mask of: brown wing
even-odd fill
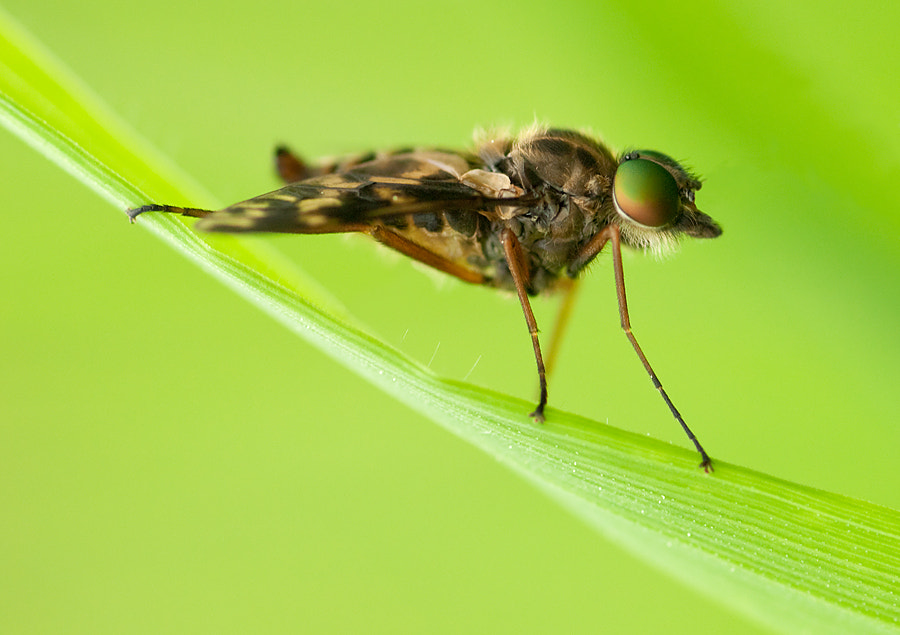
[[[432,224],[428,215],[451,212],[461,226],[474,227],[474,218],[495,216],[498,207],[527,207],[532,204],[523,191],[511,184],[507,176],[475,168],[462,156],[450,153],[419,151],[394,155],[359,164],[348,170],[316,177],[290,184],[280,189],[233,205],[202,218],[195,227],[204,231],[235,232],[328,233],[358,230],[359,224],[412,225],[420,226]]]

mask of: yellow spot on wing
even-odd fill
[[[205,229],[211,229],[214,231],[219,228],[233,228],[252,229],[256,224],[256,220],[248,216],[229,215],[221,218],[211,217],[207,219],[202,219],[201,224],[197,223],[199,227]]]
[[[340,207],[342,203],[338,198],[309,198],[309,199],[301,199],[297,205],[298,211],[302,214],[306,214],[325,208]]]
[[[394,188],[378,186],[373,188],[373,194],[381,200],[399,204],[400,203],[409,203],[418,200],[413,196],[399,194]]]
[[[329,218],[320,213],[312,212],[313,213],[303,214],[300,218],[301,224],[310,227],[316,227],[324,225],[329,222]]]
[[[358,181],[350,180],[340,174],[331,174],[313,178],[303,183],[318,185],[328,188],[333,188],[342,190],[359,188],[360,184]]]

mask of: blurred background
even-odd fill
[[[591,128],[615,148],[642,147],[664,151],[696,168],[707,181],[696,202],[725,228],[717,241],[687,243],[673,259],[626,255],[626,278],[634,330],[676,404],[713,456],[793,481],[897,508],[900,504],[898,375],[900,290],[900,125],[896,4],[828,2],[556,2],[357,3],[340,6],[304,2],[158,2],[142,7],[102,0],[64,6],[6,0],[7,9],[135,128],[226,204],[274,189],[271,149],[284,142],[309,158],[410,144],[465,147],[475,126],[528,125],[537,118],[559,127]],[[697,632],[760,633],[753,623],[657,572],[652,565],[610,543],[491,459],[391,400],[283,329],[4,131],[0,133],[3,216],[0,328],[0,609],[8,632]],[[376,336],[445,375],[526,398],[533,397],[533,359],[516,299],[433,276],[357,236],[287,237],[271,241],[334,293]],[[619,328],[611,263],[601,256],[586,278],[550,390],[550,405],[684,446],[686,441],[653,390]],[[538,321],[549,331],[557,304],[554,298],[535,302]]]

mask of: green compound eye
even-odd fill
[[[625,161],[618,166],[614,180],[613,199],[617,211],[626,218],[642,226],[653,228],[661,228],[671,224],[677,219],[681,208],[681,198],[678,186],[672,174],[657,162],[647,159],[637,158]]]

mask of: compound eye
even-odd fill
[[[651,228],[661,228],[671,224],[677,220],[681,207],[681,198],[678,186],[672,174],[661,165],[651,160],[639,158],[624,161],[618,166],[614,180],[613,197],[616,210],[626,218],[640,225]]]

